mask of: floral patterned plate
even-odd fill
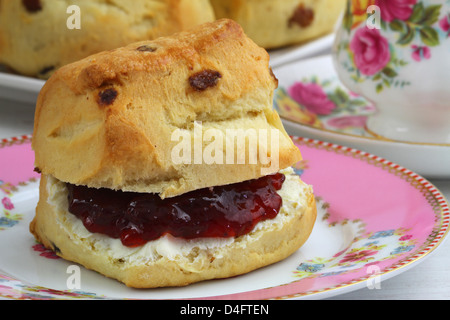
[[[326,141],[359,149],[383,157],[401,165],[428,178],[450,178],[450,145],[445,145],[401,142],[384,139],[372,134],[366,127],[367,119],[377,111],[375,106],[368,100],[349,91],[340,81],[335,71],[331,55],[327,55],[288,64],[273,70],[279,81],[279,88],[275,91],[274,106],[282,118],[286,128],[290,134]]]
[[[313,185],[318,202],[318,216],[312,235],[304,246],[290,257],[281,262],[239,277],[204,282],[186,287],[149,290],[134,290],[112,280],[63,260],[37,243],[28,230],[38,198],[38,185],[39,175],[33,171],[33,157],[29,136],[1,141],[0,149],[0,299],[33,299],[37,300],[68,299],[316,299],[334,296],[368,286],[376,286],[380,281],[395,276],[422,261],[438,248],[448,234],[450,217],[450,210],[448,204],[439,190],[422,177],[391,162],[364,152],[333,144],[302,138],[292,138],[302,151],[304,159],[294,168],[304,181]],[[78,269],[79,278],[76,282],[73,277]]]

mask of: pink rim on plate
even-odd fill
[[[57,276],[54,270],[64,270],[63,281],[67,278],[65,271],[68,264],[38,244],[28,232],[28,224],[34,214],[34,207],[37,201],[39,176],[33,169],[34,156],[30,146],[31,136],[24,136],[0,141],[0,298],[9,299],[133,299],[281,299],[323,298],[336,295],[365,287],[380,277],[384,280],[400,273],[422,261],[442,243],[449,232],[450,210],[446,199],[436,187],[419,175],[392,162],[365,152],[325,142],[297,137],[292,138],[302,152],[304,160],[297,164],[294,169],[305,182],[313,186],[318,205],[318,217],[315,228],[307,243],[296,253],[284,261],[242,276],[230,279],[209,281],[189,287],[149,290],[136,292],[98,274],[88,274],[93,283],[98,285],[80,290],[63,289],[52,282]],[[53,268],[51,281],[41,275]]]

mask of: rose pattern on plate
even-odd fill
[[[40,256],[48,259],[55,260],[60,259],[60,257],[53,251],[49,249],[45,248],[45,246],[40,243],[38,243],[34,245],[33,244],[32,248],[35,252],[39,252],[41,254],[39,254]]]
[[[26,182],[20,182],[17,186],[0,180],[0,196],[1,202],[0,209],[3,211],[0,211],[0,231],[3,231],[12,228],[18,224],[23,218],[23,214],[15,212],[14,200],[14,195],[18,192],[20,187],[24,187],[32,183],[35,183],[39,180],[35,178],[31,178]]]
[[[293,272],[294,276],[301,279],[307,279],[340,275],[353,272],[357,272],[363,268],[378,264],[383,261],[391,259],[398,259],[400,255],[407,254],[416,247],[417,242],[412,235],[408,234],[408,230],[402,228],[376,231],[367,231],[362,220],[344,221],[330,223],[329,227],[350,226],[355,232],[356,236],[346,248],[328,258],[317,257],[300,263]],[[321,203],[322,210],[328,210],[330,205],[318,197],[318,203]],[[328,220],[330,213],[325,213],[321,219]]]
[[[284,118],[305,125],[311,126],[320,129],[325,129],[349,134],[353,134],[361,136],[370,136],[365,127],[368,116],[372,115],[376,110],[373,104],[361,96],[350,91],[341,84],[337,78],[321,79],[314,76],[312,77],[303,79],[287,87],[280,87],[275,93],[274,106],[278,113]]]
[[[419,63],[424,60],[433,59],[433,47],[439,46],[444,39],[450,36],[450,13],[439,19],[442,13],[442,5],[429,3],[432,1],[404,0],[348,0],[351,4],[346,11],[343,21],[343,28],[347,33],[348,40],[340,42],[336,49],[339,56],[343,52],[347,52],[348,58],[341,65],[352,75],[351,77],[355,82],[360,83],[368,80],[376,82],[376,91],[380,94],[385,88],[409,86],[412,82],[400,78],[398,70],[411,63]],[[367,9],[371,4],[379,7],[381,16],[380,29],[362,27],[369,17]],[[410,47],[410,56],[401,56],[396,50],[395,46]],[[387,32],[396,34],[395,45],[390,44],[387,36]]]
[[[106,297],[89,292],[65,290],[65,291],[55,290],[38,286],[29,285],[23,282],[9,277],[5,275],[0,274],[0,290],[2,297],[14,300],[58,300],[62,299],[66,300],[91,299],[98,299],[102,300]]]
[[[0,217],[0,231],[6,230],[11,228],[18,224],[20,220],[22,220],[23,216],[22,214],[18,214],[12,213],[13,208],[14,210],[14,205],[12,202],[10,197],[3,197],[1,201],[3,209],[3,216]]]
[[[288,90],[291,97],[297,102],[305,107],[309,111],[315,114],[320,115],[327,115],[333,112],[333,110],[337,107],[336,103],[331,100],[323,89],[321,85],[313,81],[309,83],[298,82],[293,85]]]
[[[13,183],[6,181],[3,176],[0,180],[0,198],[1,202],[0,207],[0,232],[11,228],[15,226],[23,219],[23,215],[20,213],[15,213],[14,195],[19,192],[19,187],[24,187],[30,184],[38,181],[38,178],[34,177],[22,181],[17,183]],[[0,149],[6,146],[20,145],[30,140],[27,138],[22,140],[20,139],[12,139],[12,141],[0,143]]]

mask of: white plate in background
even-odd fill
[[[33,78],[14,74],[8,72],[4,67],[0,65],[0,98],[17,101],[30,103],[35,104],[37,97],[42,87],[46,82],[43,80]]]
[[[277,49],[269,51],[270,57],[270,65],[274,68],[278,67],[284,64],[299,60],[308,58],[310,57],[322,55],[330,52],[335,38],[335,34],[333,33],[311,41],[302,44],[290,46],[285,48]]]

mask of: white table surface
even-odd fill
[[[450,241],[445,241],[437,250],[417,265],[401,274],[394,277],[381,282],[379,289],[371,289],[365,288],[345,294],[337,296],[330,299],[362,300],[387,299],[391,300],[398,299],[438,299],[445,300],[450,299]],[[33,129],[34,109],[33,104],[7,100],[0,98],[0,139],[13,137],[28,134],[32,134]],[[450,180],[429,180],[449,199],[450,199]]]

